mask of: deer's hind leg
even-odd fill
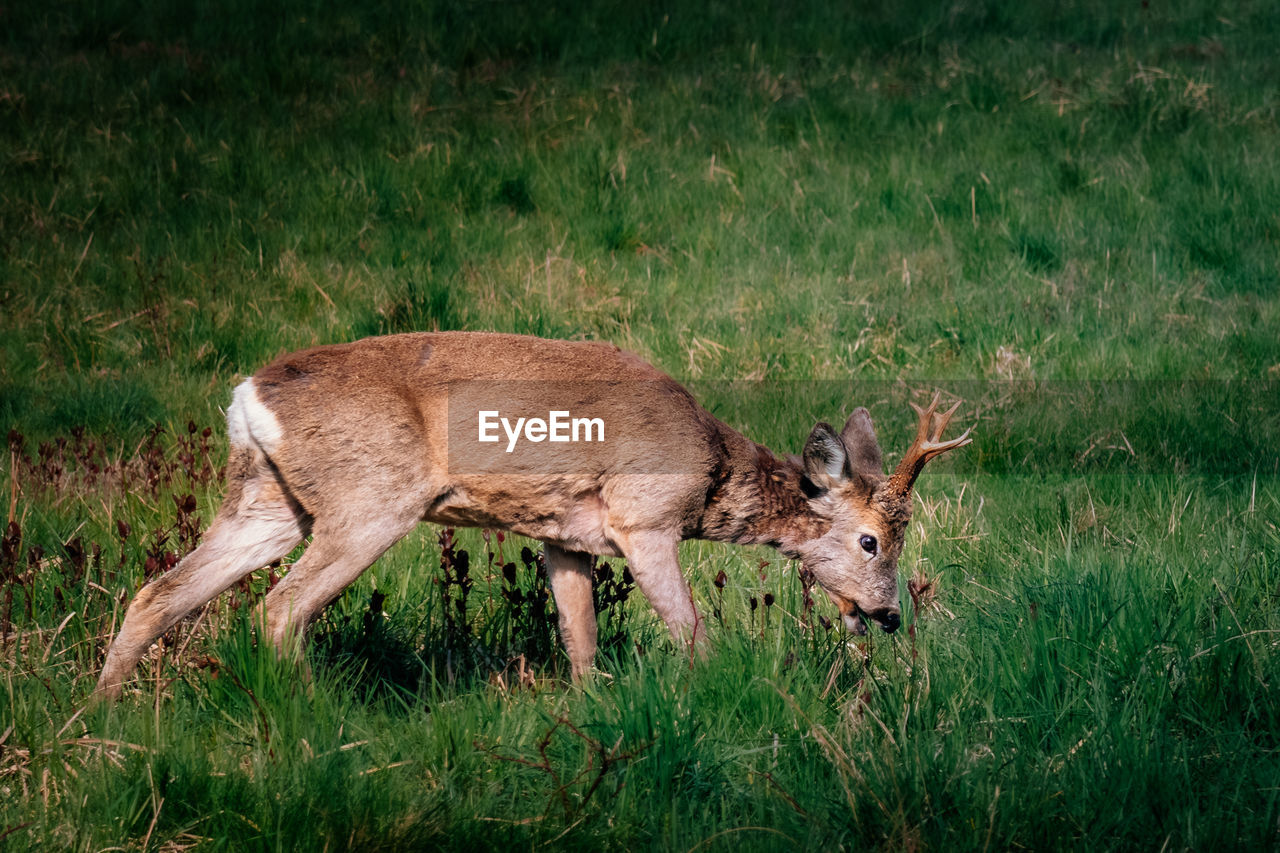
[[[259,452],[235,447],[228,465],[230,486],[227,495],[217,515],[198,546],[172,570],[142,587],[130,604],[121,629],[111,645],[95,693],[112,699],[120,695],[123,683],[154,640],[190,612],[206,603],[248,574],[288,554],[306,535],[310,520],[286,490],[276,470]]]
[[[315,520],[312,540],[301,558],[267,596],[263,604],[268,635],[281,653],[287,651],[325,607],[372,565],[379,556],[416,526],[418,519],[417,515],[395,516],[383,507],[366,513],[349,512],[338,518],[320,516]]]

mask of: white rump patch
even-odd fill
[[[279,448],[283,435],[280,424],[273,412],[263,404],[257,393],[253,377],[243,382],[234,390],[232,402],[227,412],[229,438],[232,446],[249,448],[256,446],[269,455]]]

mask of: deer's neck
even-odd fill
[[[798,461],[780,459],[768,449],[732,432],[722,435],[723,451],[708,490],[706,504],[695,533],[696,538],[739,544],[768,544],[794,557],[799,543],[826,533],[829,524],[813,513],[802,487],[803,475]]]

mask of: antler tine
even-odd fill
[[[912,446],[914,448],[923,444],[929,440],[930,427],[932,418],[935,413],[940,397],[936,391],[929,405],[923,408],[912,402],[908,403],[917,414],[919,419],[916,437]]]
[[[942,414],[935,416],[937,425],[933,432],[932,441],[937,442],[941,437],[942,433],[946,428],[955,412],[959,409],[961,402],[957,401],[952,407]]]
[[[942,435],[962,403],[958,401],[944,413],[937,413],[940,395],[935,393],[929,405],[923,408],[913,403],[909,404],[920,418],[915,439],[889,480],[888,488],[900,496],[908,496],[916,479],[926,463],[931,459],[946,452],[971,443],[972,426],[956,438],[943,442]]]
[[[955,412],[959,409],[961,402],[957,401],[950,409],[941,414],[934,414],[935,424],[931,437],[921,447],[932,456],[971,443],[970,435],[972,427],[968,428],[959,437],[943,442],[942,435]]]

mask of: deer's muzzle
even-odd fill
[[[901,625],[901,618],[899,609],[895,607],[889,608],[881,608],[870,611],[863,610],[857,603],[837,596],[831,595],[841,613],[843,623],[850,632],[860,636],[866,634],[868,629],[867,620],[874,621],[885,633],[894,633]]]

